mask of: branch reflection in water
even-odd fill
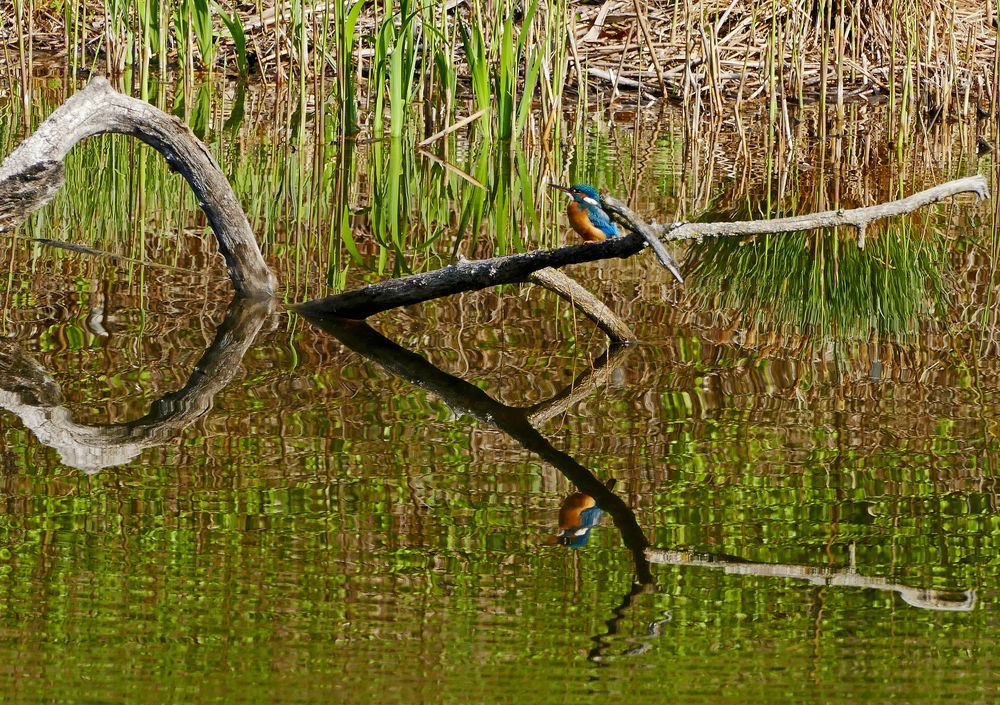
[[[636,573],[632,584],[605,624],[605,631],[590,638],[594,642],[587,659],[600,664],[615,656],[637,657],[647,652],[672,617],[665,611],[646,626],[645,634],[621,639],[622,622],[638,596],[657,592],[650,564],[719,568],[728,573],[769,577],[805,579],[819,585],[860,587],[894,591],[908,604],[923,609],[961,611],[975,608],[975,590],[940,591],[894,584],[882,577],[859,575],[853,564],[845,571],[812,566],[757,563],[735,557],[702,555],[681,551],[652,548],[629,505],[613,492],[614,478],[604,483],[570,455],[555,448],[535,427],[569,408],[603,385],[623,360],[629,348],[613,345],[590,369],[548,401],[523,409],[502,404],[474,385],[439,369],[421,356],[387,339],[362,321],[307,317],[313,324],[339,339],[345,346],[405,380],[441,398],[456,415],[467,415],[497,428],[559,470],[579,490],[565,499],[560,514],[560,535],[550,542],[581,548],[603,510],[611,516],[633,558]],[[614,655],[611,650],[621,641],[629,645]],[[589,518],[579,516],[592,509]]]
[[[91,474],[108,467],[125,464],[137,457],[144,449],[164,444],[179,435],[181,431],[212,408],[214,398],[239,372],[243,358],[275,307],[272,300],[252,300],[237,296],[232,302],[211,344],[198,361],[184,387],[157,400],[146,415],[134,421],[110,424],[80,424],[73,422],[73,412],[61,404],[61,393],[58,385],[44,368],[13,342],[4,342],[0,348],[0,407],[16,414],[40,442],[57,450],[65,464]]]
[[[850,547],[851,563],[848,568],[842,569],[806,565],[759,563],[744,560],[733,556],[702,554],[685,551],[654,549],[647,549],[647,557],[653,564],[672,565],[717,569],[729,574],[804,580],[819,586],[853,587],[896,592],[904,602],[917,608],[940,611],[970,612],[976,605],[976,591],[971,589],[959,590],[943,590],[919,588],[893,583],[885,577],[860,575],[854,562],[854,545]]]
[[[632,511],[625,502],[587,469],[568,454],[557,449],[535,428],[535,424],[557,415],[607,381],[610,375],[623,361],[629,349],[623,346],[613,346],[567,388],[546,402],[523,408],[509,406],[495,400],[480,388],[440,369],[421,356],[389,340],[363,322],[329,318],[307,318],[316,326],[336,337],[348,348],[380,365],[388,371],[437,396],[449,406],[456,415],[467,415],[498,428],[507,434],[526,449],[536,454],[563,474],[582,494],[592,498],[600,508],[611,516],[634,560],[636,583],[652,586],[654,581],[644,552],[649,544]]]

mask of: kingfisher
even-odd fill
[[[618,227],[603,208],[599,192],[592,186],[585,184],[577,184],[571,187],[567,187],[555,184],[548,184],[552,187],[564,191],[572,198],[567,207],[567,213],[571,226],[587,242],[599,242],[622,235]],[[678,263],[672,255],[648,228],[638,230],[654,251],[659,261],[680,283],[684,282]]]
[[[599,192],[593,187],[586,184],[578,184],[568,187],[555,184],[548,184],[554,188],[564,191],[572,198],[567,207],[567,214],[572,228],[587,242],[598,242],[617,237],[621,234],[617,226],[602,207]]]

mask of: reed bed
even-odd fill
[[[771,101],[774,118],[790,103],[819,102],[838,105],[857,100],[888,100],[901,109],[921,110],[936,117],[996,112],[998,73],[996,10],[994,0],[811,0],[756,2],[748,0],[610,0],[596,4],[561,0],[545,3],[504,0],[442,0],[424,4],[408,1],[378,3],[295,0],[277,4],[264,0],[222,6],[203,0],[119,0],[72,2],[60,6],[32,5],[21,0],[0,0],[0,60],[11,86],[15,73],[28,74],[37,54],[56,55],[72,69],[145,76],[152,71],[178,72],[189,81],[202,72],[254,76],[271,84],[295,86],[319,100],[334,97],[346,128],[357,127],[360,113],[373,109],[378,133],[387,114],[398,123],[417,97],[454,117],[455,99],[468,96],[502,114],[492,124],[502,137],[522,129],[532,107],[541,107],[543,124],[563,104],[564,96],[636,102],[679,101],[696,114],[722,112],[749,101]]]
[[[791,140],[767,127],[767,105],[743,114],[742,130],[732,116],[705,116],[697,139],[682,139],[689,117],[678,107],[634,115],[632,123],[594,121],[584,112],[565,124],[565,137],[554,144],[534,138],[544,126],[527,126],[524,139],[511,143],[472,124],[438,139],[433,152],[421,151],[422,124],[412,120],[400,137],[369,141],[344,138],[335,120],[281,119],[297,111],[297,93],[216,81],[188,92],[161,84],[153,88],[153,100],[183,117],[208,145],[232,181],[268,257],[288,286],[287,301],[301,301],[368,280],[441,266],[459,255],[472,258],[558,245],[569,241],[561,211],[565,205],[544,186],[550,182],[588,182],[630,201],[638,212],[660,221],[761,218],[871,205],[978,168],[989,173],[993,154],[976,152],[982,133],[995,142],[991,122],[932,124],[917,132],[900,155],[883,106],[850,105],[839,128],[818,105],[792,111]],[[212,262],[211,236],[188,187],[148,148],[123,137],[108,137],[82,144],[69,155],[66,189],[22,229],[23,234],[73,242],[138,260],[149,261],[225,276]],[[833,284],[853,276],[846,263],[857,255],[865,260],[854,269],[878,266],[929,271],[924,252],[879,257],[879,238],[922,243],[940,256],[939,228],[909,225],[900,230],[873,231],[870,247],[858,254],[853,232],[813,233],[773,244],[770,248],[790,248],[789,261],[822,265]],[[700,268],[687,289],[698,292],[697,281],[751,269],[760,253],[745,243],[731,250],[708,244],[688,246],[686,269]],[[0,112],[0,148],[6,152],[16,143],[23,120],[16,101]],[[46,97],[26,121],[34,122],[64,100],[64,88],[38,89]],[[705,293],[727,288],[706,283]]]
[[[847,104],[841,120],[819,105],[789,106],[788,132],[768,126],[769,104],[746,105],[738,115],[704,113],[700,125],[690,125],[690,112],[679,105],[646,111],[621,108],[608,121],[583,111],[570,112],[559,141],[542,140],[543,123],[527,124],[521,139],[508,141],[474,123],[440,137],[429,155],[416,147],[425,138],[423,122],[411,119],[399,137],[368,140],[344,136],[334,115],[323,121],[313,104],[307,117],[295,117],[301,101],[295,88],[220,81],[192,87],[151,83],[151,100],[183,117],[203,138],[231,180],[291,303],[396,274],[426,270],[453,261],[455,256],[481,257],[575,241],[547,182],[587,181],[630,201],[637,211],[658,221],[744,219],[871,205],[971,171],[995,174],[994,153],[976,147],[983,136],[997,144],[996,121],[915,122],[911,137],[899,146],[885,105]],[[892,375],[925,374],[940,351],[996,353],[999,337],[995,307],[997,221],[990,205],[950,204],[869,230],[869,244],[859,250],[853,231],[821,231],[783,237],[677,245],[688,280],[675,288],[648,257],[608,263],[575,273],[625,317],[657,330],[685,331],[723,351],[712,362],[729,385],[756,384],[770,374],[767,359],[790,359],[788,379],[770,380],[783,392],[813,394],[824,379],[849,394],[852,385],[864,385],[871,357]],[[25,274],[59,265],[71,287],[93,286],[95,279],[127,279],[143,300],[157,302],[178,281],[223,300],[229,287],[205,221],[186,185],[152,150],[127,138],[111,136],[83,143],[69,155],[66,186],[54,202],[34,215],[0,253],[8,270],[7,300],[35,296]],[[49,79],[36,84],[31,116],[21,116],[19,100],[0,107],[0,151],[10,151],[24,122],[35,122],[62,102],[71,87]],[[25,236],[76,242],[129,260],[94,259],[24,241]],[[553,302],[550,325],[583,341],[590,329],[564,303]],[[465,298],[460,305],[441,304],[395,314],[405,318],[471,316]],[[502,305],[520,306],[508,293],[484,297],[502,321]],[[676,342],[684,355],[690,338],[681,333]]]
[[[120,80],[133,83],[146,98],[182,117],[211,148],[230,177],[291,302],[319,296],[369,279],[435,267],[458,256],[478,257],[560,244],[565,238],[561,201],[550,199],[545,183],[586,181],[629,199],[638,211],[661,220],[771,217],[886,201],[977,167],[980,142],[998,144],[995,120],[942,121],[943,114],[990,112],[995,36],[975,31],[980,3],[938,2],[817,4],[665,3],[636,11],[635,5],[485,4],[470,0],[453,5],[417,6],[289,5],[284,13],[261,6],[195,22],[201,4],[122,10],[120,25],[152,40],[107,39],[113,17],[99,7],[74,6],[61,15],[0,11],[7,62],[0,62],[1,89],[26,99],[0,101],[0,151],[9,152],[20,134],[65,99],[75,82],[42,79],[43,60],[27,73],[18,57],[43,49],[64,53],[55,75],[64,77],[67,65],[106,71],[120,57]],[[921,314],[939,311],[948,271],[950,225],[909,219],[875,234],[872,246],[858,252],[848,232],[814,233],[764,244],[690,245],[686,265],[694,274],[687,296],[716,298],[709,309],[760,312],[762,326],[778,317],[797,335],[835,328],[849,336],[914,334]],[[22,229],[25,235],[67,240],[136,260],[168,264],[211,280],[206,224],[184,183],[145,147],[117,137],[73,151],[64,192]],[[613,90],[595,70],[608,70],[615,32],[625,36],[614,66],[617,77],[634,67],[639,88]],[[609,101],[611,120],[595,122],[583,102]],[[723,69],[736,43],[744,45],[740,76]],[[987,306],[962,316],[962,326],[986,325]],[[12,15],[41,29],[29,34],[9,22]],[[687,62],[683,82],[671,85],[678,60]],[[880,12],[892,12],[893,25],[913,31],[892,33]],[[196,39],[211,27],[211,43]],[[706,39],[714,53],[697,52]],[[462,115],[474,119],[452,130]],[[868,105],[877,96],[890,106]]]

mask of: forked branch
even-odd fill
[[[458,293],[528,281],[539,270],[617,257],[628,257],[642,250],[647,243],[651,244],[661,262],[670,269],[673,259],[659,238],[674,240],[713,236],[783,233],[840,225],[854,226],[859,229],[863,245],[864,230],[872,220],[904,214],[954,195],[972,191],[982,198],[989,197],[988,183],[981,175],[948,182],[896,201],[869,207],[770,220],[711,223],[685,223],[675,227],[650,225],[619,200],[605,196],[602,204],[632,231],[631,235],[599,242],[479,260],[463,260],[442,269],[381,282],[300,305],[298,310],[310,316],[361,319],[400,306],[410,305]]]

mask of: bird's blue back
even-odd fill
[[[577,184],[572,187],[574,201],[587,212],[590,222],[608,237],[616,237],[620,235],[617,225],[612,222],[606,211],[599,205],[588,202],[587,197],[600,204],[600,193],[593,187],[587,184]]]

